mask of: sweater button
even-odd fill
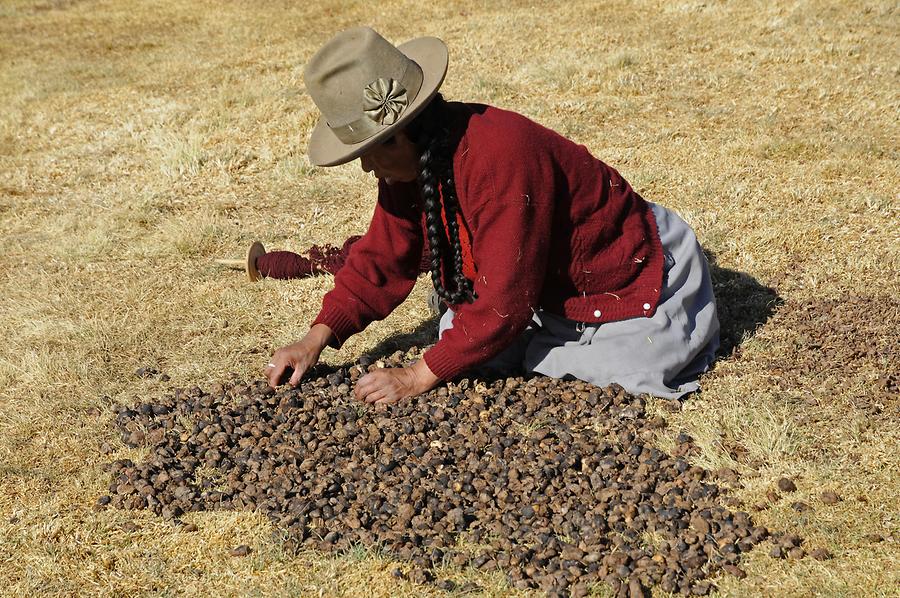
[[[648,310],[650,310],[651,306],[649,303],[644,303],[643,306],[642,306],[645,311]]]
[[[601,316],[601,311],[599,310],[595,310],[593,313],[594,317],[596,318],[600,318]]]

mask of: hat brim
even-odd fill
[[[419,65],[423,73],[423,81],[417,96],[409,105],[396,122],[367,139],[355,144],[344,144],[329,128],[324,118],[320,118],[311,135],[307,151],[310,161],[316,166],[335,166],[347,163],[357,158],[368,149],[389,137],[409,123],[429,102],[437,93],[445,77],[448,67],[448,49],[442,40],[434,37],[421,37],[398,46],[399,50]]]

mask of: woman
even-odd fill
[[[698,388],[697,377],[711,365],[718,345],[718,324],[708,266],[691,229],[672,212],[643,200],[615,170],[590,155],[586,149],[515,113],[477,104],[448,103],[438,93],[449,63],[446,46],[437,38],[419,38],[396,48],[370,28],[356,28],[338,34],[312,58],[304,73],[308,90],[323,116],[310,137],[309,156],[314,165],[333,166],[360,158],[362,168],[378,178],[378,201],[369,229],[354,246],[306,337],[275,352],[264,373],[273,387],[292,369],[289,383],[295,386],[327,345],[337,347],[371,322],[386,317],[413,290],[423,250],[428,252],[435,291],[450,307],[441,319],[439,340],[413,367],[379,369],[360,378],[354,392],[359,401],[384,405],[430,390],[440,383],[472,368],[534,372],[556,377],[574,377],[602,386],[616,382],[630,392],[677,398]]]

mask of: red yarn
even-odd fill
[[[338,248],[328,244],[323,246],[313,245],[307,252],[308,258],[296,253],[288,251],[277,251],[269,252],[257,258],[256,265],[258,271],[264,277],[284,280],[302,278],[325,273],[335,274],[344,264],[353,244],[361,238],[360,236],[351,236],[344,242],[342,247]],[[427,249],[423,254],[420,264],[420,272],[429,272],[430,264],[429,253]]]
[[[313,266],[310,260],[292,252],[286,251],[274,251],[265,254],[257,258],[256,263],[257,270],[264,277],[279,279],[289,279],[306,277],[313,275]]]

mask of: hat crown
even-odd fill
[[[304,79],[307,89],[322,115],[310,135],[308,153],[311,163],[322,166],[333,166],[349,162],[407,125],[426,108],[438,92],[448,69],[448,49],[443,41],[435,37],[419,37],[395,47],[371,28],[357,27],[340,33],[326,43],[310,60],[304,70]]]
[[[414,98],[422,79],[422,70],[417,64],[370,27],[356,27],[339,33],[327,43],[312,57],[304,70],[304,79],[308,92],[331,128],[340,128],[359,121],[364,116],[366,88],[376,84],[379,80],[405,82],[415,89],[409,89],[410,100]]]

